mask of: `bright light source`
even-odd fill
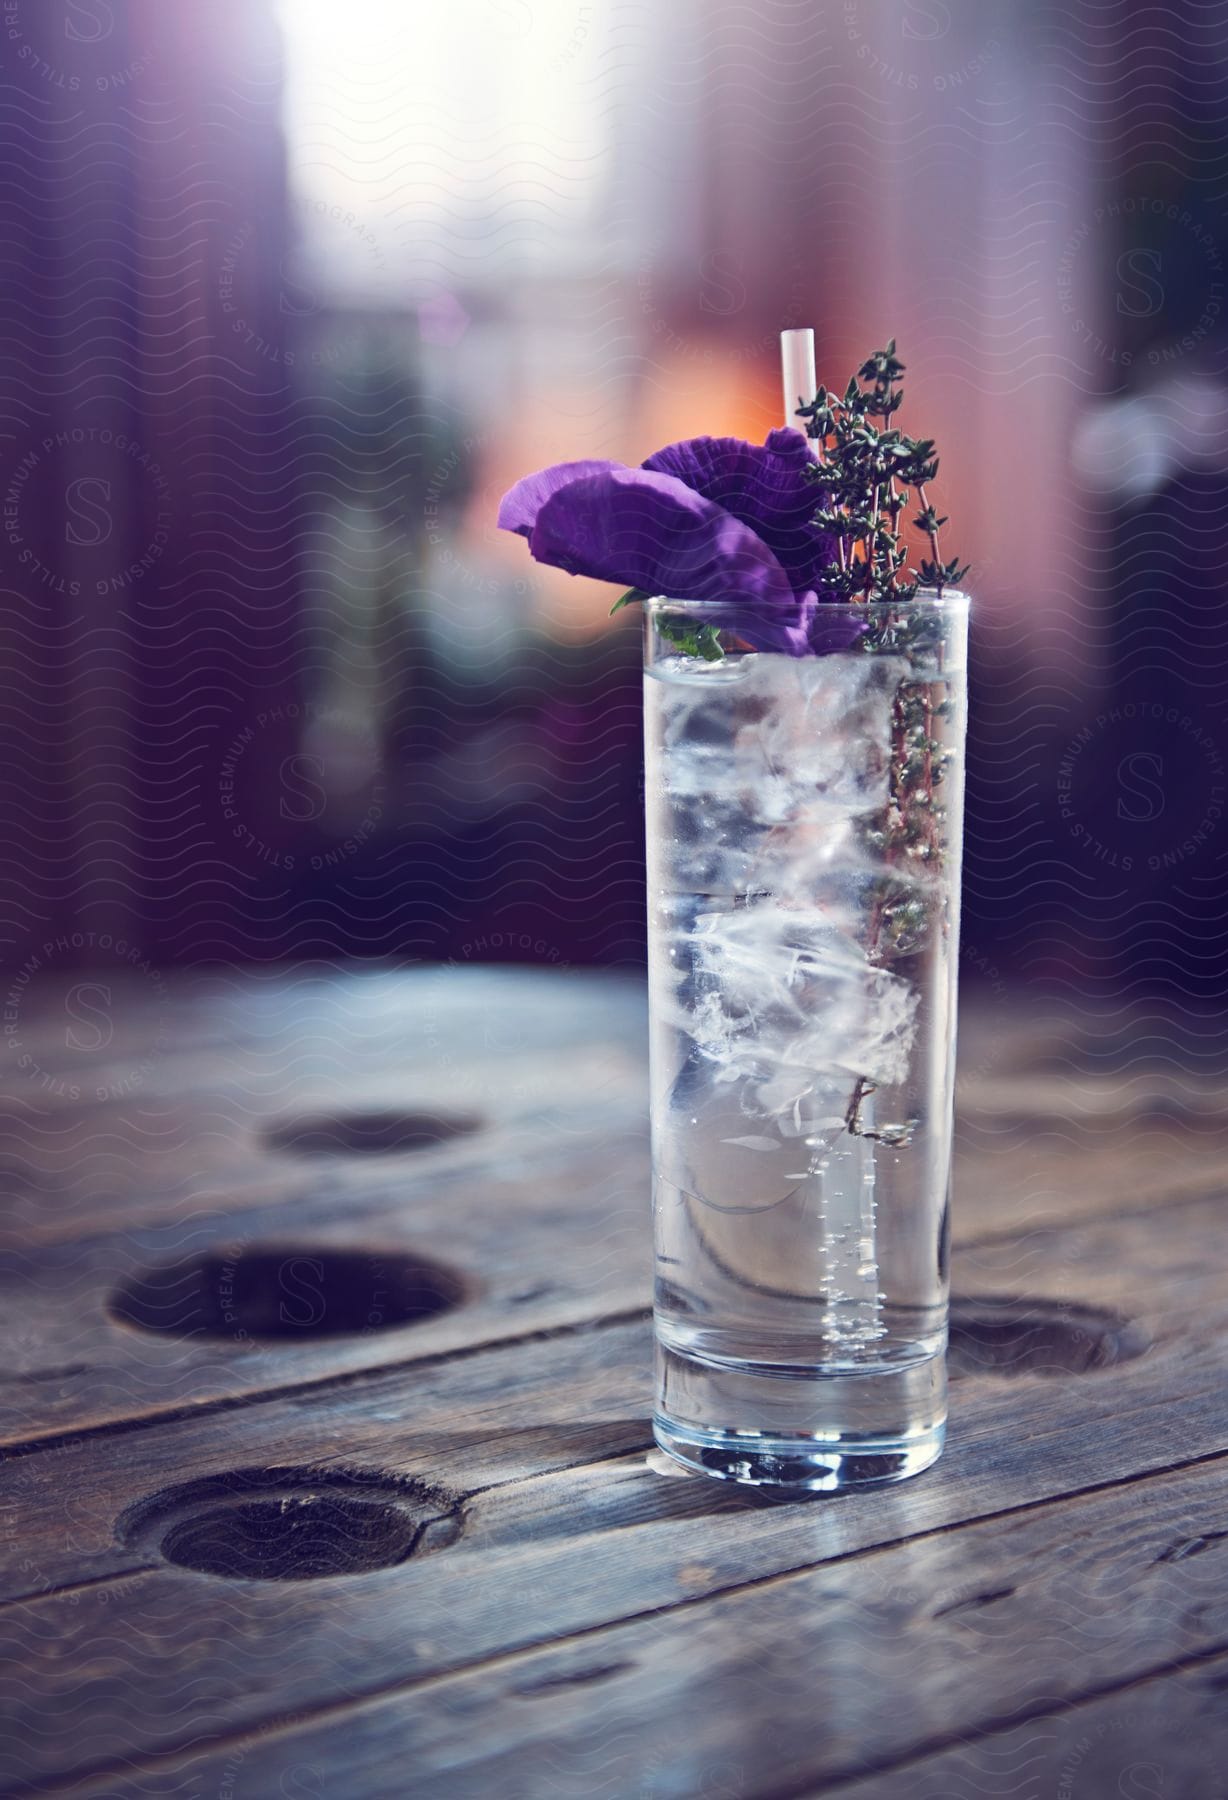
[[[574,230],[589,211],[604,167],[609,114],[583,76],[594,65],[596,26],[605,6],[561,0],[319,0],[279,0],[288,60],[286,127],[292,180],[307,228],[305,250],[317,277],[349,292],[395,289],[403,299],[499,278],[555,249],[563,257],[574,252]],[[340,231],[334,209],[355,222]],[[323,228],[310,230],[313,210]]]

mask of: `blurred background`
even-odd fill
[[[638,966],[644,951],[638,621],[607,618],[612,590],[538,567],[493,521],[499,494],[527,469],[579,455],[637,461],[672,438],[706,432],[761,438],[780,418],[777,336],[782,326],[814,324],[822,378],[837,385],[891,333],[908,365],[904,428],[938,440],[949,547],[971,562],[976,609],[964,972],[974,982],[1026,981],[1093,1006],[1177,998],[1189,1018],[1205,1017],[1225,988],[1226,706],[1228,44],[1220,10],[1191,0],[1143,12],[1114,0],[350,0],[2,0],[0,450],[3,654],[0,658],[0,956],[15,976],[115,960],[145,967],[353,958]]]

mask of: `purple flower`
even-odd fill
[[[582,478],[623,468],[625,465],[609,461],[588,460],[557,464],[523,478],[504,495],[498,512],[498,526],[530,538],[539,513],[547,501],[559,490]]]
[[[502,498],[498,525],[526,537],[534,559],[577,575],[616,582],[649,594],[711,604],[713,622],[735,631],[755,648],[801,655],[846,649],[864,630],[863,622],[843,612],[823,618],[820,575],[833,556],[832,539],[809,523],[821,495],[806,473],[811,455],[803,433],[786,428],[771,432],[763,447],[732,439],[697,438],[666,447],[635,470],[607,461],[561,463],[523,478]]]
[[[784,569],[794,594],[820,590],[824,570],[836,557],[835,539],[810,523],[821,502],[821,491],[807,473],[814,463],[805,434],[789,427],[772,431],[762,446],[731,438],[702,437],[670,445],[646,459],[643,468],[671,474],[748,525],[773,552]]]

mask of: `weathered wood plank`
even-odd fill
[[[1014,1800],[1222,1800],[1228,1789],[1228,1656],[1197,1657],[1185,1666],[1034,1718],[1025,1725],[997,1730],[848,1784],[825,1785],[796,1800],[820,1800],[820,1795],[839,1795],[840,1800],[986,1800],[986,1796],[1007,1795]]]
[[[648,1320],[584,1327],[647,1300],[642,993],[634,982],[424,970],[407,978],[246,979],[199,987],[161,1046],[149,1003],[121,1010],[122,1040],[95,1063],[109,1096],[91,1103],[10,1075],[9,1181],[22,1181],[13,1240],[37,1239],[4,1294],[15,1306],[0,1334],[0,1396],[9,1442],[108,1424],[9,1460],[1,1467],[0,1635],[19,1705],[6,1766],[13,1783],[156,1755],[188,1759],[133,1776],[110,1772],[91,1792],[278,1793],[298,1769],[302,1792],[403,1793],[412,1758],[434,1793],[780,1794],[856,1778],[885,1741],[883,1767],[954,1769],[950,1741],[1127,1681],[1150,1682],[1160,1660],[1215,1655],[1225,1628],[1219,1526],[1228,1472],[1218,1458],[1228,1447],[1223,1368],[1228,1292],[1213,1242],[1228,1142],[1214,1079],[1188,1090],[1111,1068],[1073,1081],[1059,1030],[1011,1007],[965,1020],[955,1283],[964,1295],[1045,1300],[1027,1342],[997,1333],[991,1308],[965,1338],[948,1456],[923,1480],[877,1494],[784,1507],[718,1484],[663,1478],[647,1469]],[[456,1266],[481,1288],[473,1303],[404,1329],[254,1346],[146,1334],[106,1318],[103,1301],[129,1268],[239,1237],[248,1256],[264,1245],[411,1248]],[[310,1581],[225,1580],[162,1564],[155,1532],[117,1534],[116,1520],[150,1496],[236,1470],[357,1470],[451,1491],[462,1519],[401,1567]],[[480,1113],[487,1126],[411,1156],[295,1156],[276,1136],[286,1118],[407,1107]],[[1146,1355],[1081,1375],[1097,1306],[1115,1309],[1155,1340]],[[56,1083],[71,1070],[61,1015],[36,1039],[21,1028]],[[120,1079],[158,1053],[135,1092]],[[228,1740],[213,1758],[193,1754],[211,1736]]]
[[[241,978],[171,984],[168,998],[106,987],[107,1031],[84,1036],[80,1055],[65,1047],[65,1006],[22,1004],[7,1042],[8,1154],[0,1157],[9,1249],[0,1278],[0,1442],[145,1415],[412,1358],[431,1357],[644,1306],[649,1285],[642,983],[625,977],[532,971],[434,968],[390,976]],[[320,1335],[312,1308],[313,1254],[331,1249],[381,1262],[409,1251],[440,1259],[469,1285],[464,1304],[406,1328]],[[178,1326],[173,1282],[164,1327],[151,1335],[116,1320],[108,1305],[119,1284],[142,1269],[178,1266],[189,1284],[191,1264],[212,1253],[227,1294],[264,1253],[297,1278],[287,1328],[273,1342],[257,1334],[232,1299],[221,1336]],[[362,1116],[387,1111],[431,1116],[474,1118],[481,1128],[409,1155],[297,1155],[280,1143],[276,1128],[295,1118]],[[83,1056],[95,1086],[82,1088]]]
[[[343,1193],[390,1163],[368,1155],[305,1157],[285,1148],[276,1130],[298,1117],[386,1111],[469,1116],[483,1129],[445,1142],[445,1165],[522,1162],[542,1144],[620,1130],[644,1113],[645,1005],[642,983],[629,977],[436,967],[390,975],[242,977],[166,983],[157,995],[105,981],[88,984],[88,996],[27,1002],[5,1028],[6,1059],[0,1064],[0,1181],[7,1194],[3,1230],[7,1243],[60,1240],[193,1213],[291,1206],[323,1184]],[[440,1162],[440,1152],[431,1149],[396,1159],[404,1174]]]
[[[1007,1269],[1063,1286],[1120,1299],[1134,1287],[1151,1304],[1152,1351],[1113,1370],[1071,1377],[985,1373],[960,1382],[951,1448],[933,1473],[900,1488],[812,1506],[774,1507],[713,1483],[663,1479],[616,1454],[646,1440],[647,1327],[575,1334],[416,1370],[389,1371],[302,1395],[121,1433],[112,1443],[94,1436],[12,1461],[5,1468],[8,1497],[30,1526],[8,1549],[5,1593],[30,1597],[0,1612],[0,1635],[36,1719],[95,1704],[108,1755],[137,1755],[256,1724],[287,1709],[308,1710],[575,1633],[600,1631],[631,1614],[666,1614],[723,1592],[895,1544],[907,1567],[909,1542],[981,1518],[997,1529],[991,1516],[1226,1450],[1228,1425],[1218,1333],[1225,1325],[1224,1276],[1157,1219],[1141,1218],[1115,1233],[1103,1227],[979,1251],[969,1280],[992,1294]],[[117,1544],[114,1521],[134,1500],[224,1469],[365,1467],[445,1485],[467,1499],[460,1541],[390,1571],[310,1583],[232,1582],[165,1569],[122,1577],[150,1553]],[[43,1745],[35,1725],[20,1754],[45,1756],[44,1772],[73,1771],[89,1733]],[[1121,1533],[1140,1508],[1116,1491],[1103,1505]],[[1198,1489],[1213,1513],[1226,1498],[1221,1466]],[[97,1687],[81,1684],[100,1643],[109,1659]],[[118,1682],[128,1710],[104,1714],[106,1690]],[[813,1601],[805,1600],[789,1631],[806,1631]],[[66,1581],[97,1583],[66,1595],[50,1592]]]
[[[5,1255],[0,1289],[0,1444],[162,1413],[190,1405],[319,1381],[326,1376],[438,1356],[645,1307],[650,1290],[647,1185],[637,1147],[592,1140],[579,1148],[550,1137],[535,1151],[528,1180],[516,1156],[438,1172],[429,1180],[370,1175],[366,1187],[343,1193],[320,1187],[287,1218],[274,1210],[221,1219],[201,1209],[178,1222]],[[421,1256],[458,1276],[465,1291],[452,1308],[397,1327],[399,1286],[407,1287],[406,1306],[415,1303],[414,1261]],[[148,1331],[114,1315],[114,1297],[126,1282],[149,1270],[168,1270],[151,1289]],[[201,1261],[210,1261],[211,1330],[192,1296]],[[337,1309],[350,1329],[334,1335]],[[254,1283],[254,1299],[244,1299],[244,1284]]]
[[[773,1787],[774,1767],[749,1771],[743,1762],[704,1766],[700,1775],[712,1800],[981,1800],[1223,1800],[1228,1759],[1227,1654],[1195,1659],[1190,1664],[1033,1717],[1025,1724],[995,1730],[848,1781],[824,1781],[820,1787]],[[345,1744],[344,1792],[354,1800],[375,1800],[375,1757],[368,1747],[374,1734],[362,1710],[337,1716],[329,1733],[290,1725],[236,1741],[223,1751],[185,1763],[159,1761],[90,1782],[46,1789],[69,1800],[162,1800],[170,1792],[180,1800],[259,1800],[266,1793],[322,1797],[338,1786],[339,1745]],[[658,1764],[647,1760],[636,1785],[625,1790],[606,1784],[608,1800],[656,1797]],[[388,1739],[396,1737],[396,1700],[372,1703],[381,1715],[377,1728]]]
[[[214,1217],[299,1208],[323,1187],[344,1195],[371,1179],[372,1158],[360,1156],[305,1163],[270,1145],[263,1133],[296,1115],[389,1109],[466,1112],[486,1120],[486,1131],[398,1163],[412,1180],[420,1171],[524,1162],[550,1137],[643,1139],[646,1098],[644,994],[635,978],[546,971],[433,968],[389,974],[237,976],[131,985],[109,980],[89,984],[88,1016],[57,987],[37,1002],[23,994],[4,1041],[8,1054],[0,1068],[0,1184],[8,1196],[0,1237],[20,1244],[95,1236],[102,1217],[111,1229],[202,1214]],[[972,990],[962,1011],[957,1235],[964,1238],[1210,1191],[1228,1159],[1228,1085],[1210,1076],[1185,1082],[1165,1068],[1090,1075],[1071,1071],[1070,1055],[1056,1056],[1071,1022],[1045,1016],[1027,996]]]
[[[1042,1114],[1008,1119],[965,1113],[957,1115],[953,1221],[953,1242],[976,1242],[988,1235],[1017,1232],[1026,1225],[1043,1228],[1079,1219],[1111,1218],[1226,1192],[1228,1159],[1228,1094],[1224,1096],[1216,1124],[1192,1127],[1182,1118],[1123,1117],[1075,1122]]]
[[[683,1604],[446,1677],[419,1675],[415,1686],[338,1719],[242,1744],[243,1793],[272,1793],[288,1759],[314,1769],[358,1799],[404,1790],[405,1781],[452,1800],[492,1793],[531,1800],[547,1792],[661,1795],[662,1800],[692,1800],[718,1772],[734,1793],[786,1795],[924,1755],[931,1747],[1031,1718],[1182,1661],[1228,1651],[1228,1537],[1202,1535],[1228,1495],[1228,1469],[1220,1462],[1038,1508],[747,1586],[699,1605]],[[389,1677],[389,1646],[424,1634],[422,1660],[446,1658],[464,1630],[463,1615],[490,1603],[484,1587],[463,1602],[460,1572],[452,1594],[424,1613],[408,1568],[401,1584],[381,1578],[380,1605],[362,1605],[354,1583],[330,1583],[283,1601],[279,1629],[262,1637],[263,1658],[200,1660],[211,1646],[247,1647],[251,1590],[238,1586],[221,1606],[160,1617],[150,1590],[144,1619],[179,1670],[178,1695],[198,1737],[217,1729],[238,1688],[266,1682],[284,1707],[305,1707],[326,1671],[335,1697]],[[61,1697],[75,1712],[78,1754],[88,1740],[99,1763],[163,1741],[187,1722],[158,1716],[131,1643],[114,1629],[98,1645],[111,1679],[80,1671]],[[24,1615],[16,1649],[33,1672],[65,1652],[45,1606]],[[48,1765],[47,1744],[30,1732],[0,1753],[11,1780]],[[217,1787],[235,1748],[175,1768],[171,1792],[190,1779],[202,1794]],[[193,1677],[209,1694],[203,1706],[193,1693]],[[581,1584],[580,1549],[568,1573]]]
[[[293,1208],[219,1214],[203,1204],[177,1222],[9,1251],[0,1267],[0,1444],[93,1427],[398,1363],[430,1358],[642,1308],[650,1296],[647,1149],[640,1133],[596,1140],[575,1146],[552,1139],[536,1151],[528,1180],[511,1153],[496,1166],[440,1166],[428,1177],[369,1173],[362,1185],[315,1185]],[[203,1258],[217,1264],[223,1300],[231,1292],[240,1264],[262,1260],[284,1273],[286,1327],[273,1339],[250,1334],[243,1309],[228,1299],[221,1334],[206,1334],[168,1302],[161,1329],[146,1332],[114,1317],[112,1299],[124,1282],[148,1269],[172,1269],[170,1302]],[[462,1305],[408,1325],[382,1329],[389,1262],[416,1253],[435,1259],[470,1284]],[[317,1254],[340,1251],[368,1261],[375,1325],[321,1336],[329,1301],[314,1264]],[[1006,1241],[1016,1240],[1028,1224],[1042,1237],[1082,1216],[1061,1189],[1023,1204]],[[967,1260],[979,1255],[975,1232],[990,1210],[977,1201],[955,1243]],[[1157,1207],[1179,1233],[1183,1208],[1200,1214],[1206,1198],[1198,1191]],[[1004,1214],[1003,1184],[988,1170],[981,1178]],[[1007,1280],[1003,1292],[1026,1289],[1026,1264]],[[1132,1201],[1124,1177],[1118,1185],[1123,1211]]]
[[[21,1510],[45,1586],[92,1578],[127,1565],[116,1557],[111,1522],[134,1501],[169,1484],[248,1464],[298,1465],[354,1461],[467,1488],[523,1479],[595,1455],[611,1456],[648,1442],[650,1327],[646,1316],[605,1330],[580,1329],[441,1361],[384,1369],[231,1406],[103,1435],[76,1435],[52,1450],[22,1456],[0,1465],[0,1488]],[[1058,1310],[1038,1309],[1035,1339],[1018,1346],[1052,1374],[1013,1373],[1016,1348],[995,1343],[993,1309],[980,1356],[975,1335],[963,1361],[972,1374],[954,1384],[954,1445],[991,1442],[1000,1459],[999,1436],[1029,1440],[1015,1474],[1027,1484],[1018,1497],[1041,1497],[1083,1484],[1084,1472],[1069,1435],[1096,1446],[1098,1480],[1220,1449],[1228,1401],[1217,1389],[1221,1352],[1215,1335],[1228,1313],[1228,1276],[1201,1248],[1218,1217],[1218,1205],[1186,1208],[1180,1233],[1164,1216],[1148,1215],[1113,1226],[1079,1226],[964,1251],[956,1259],[957,1288],[967,1297],[1025,1294]],[[1061,1304],[1113,1308],[1154,1341],[1144,1356],[1084,1377],[1062,1373],[1087,1361],[1085,1336],[1097,1330],[1097,1314],[1075,1313],[1068,1344],[1061,1328]],[[1005,1467],[998,1460],[983,1469],[984,1489],[966,1489],[970,1513],[990,1505]],[[952,1479],[950,1450],[935,1476],[897,1491],[913,1506]],[[70,1495],[78,1515],[71,1553],[59,1552],[61,1508]],[[11,1581],[12,1565],[0,1557],[0,1595],[26,1591]],[[1119,1417],[1129,1410],[1141,1415],[1133,1440],[1122,1439]],[[1037,1466],[1035,1443],[1047,1439],[1046,1464]],[[884,1497],[858,1503],[870,1518]],[[83,1536],[82,1516],[88,1510],[95,1526]],[[1181,1420],[1170,1409],[1178,1398],[1186,1405]]]
[[[643,1000],[635,982],[560,978],[538,1017],[525,1003],[539,983],[460,970],[403,977],[359,977],[341,985],[271,985],[212,1002],[206,991],[185,1014],[185,1049],[167,1052],[159,1068],[188,1133],[232,1162],[230,1184],[161,1186],[170,1162],[182,1173],[185,1139],[118,1099],[84,1130],[78,1107],[62,1103],[47,1151],[64,1183],[44,1192],[32,1174],[26,1199],[42,1225],[30,1247],[14,1245],[0,1272],[0,1442],[97,1425],[471,1347],[637,1309],[648,1299],[648,1175],[641,1047]],[[466,1304],[392,1333],[377,1328],[321,1337],[294,1303],[283,1309],[303,1326],[265,1344],[237,1313],[220,1339],[176,1328],[173,1306],[157,1335],[135,1330],[107,1312],[117,1285],[144,1266],[191,1264],[210,1254],[224,1267],[268,1253],[281,1270],[323,1248],[380,1257],[410,1251],[436,1256],[473,1284]],[[1209,1129],[1199,1157],[1181,1155],[1146,1123],[1116,1120],[1079,1131],[973,1115],[963,1128],[955,1244],[1128,1211],[1196,1203],[1219,1188],[1220,1141]],[[257,1142],[258,1121],[282,1119],[289,1068],[306,1114],[413,1094],[494,1120],[419,1156],[286,1157]],[[477,1031],[485,1016],[529,1047],[477,1058]],[[213,1058],[218,1091],[188,1097],[201,1054]],[[110,1203],[129,1224],[107,1231],[88,1229]],[[586,1010],[601,1039],[576,1043],[577,1019]],[[10,1240],[31,1227],[31,1214],[15,1204]],[[561,1048],[539,1049],[545,1030],[560,1032]]]
[[[1102,1022],[1073,1000],[1061,1005],[1007,985],[968,947],[964,970],[983,977],[961,1000],[956,1106],[957,1132],[955,1233],[957,1242],[1032,1225],[1063,1224],[1078,1217],[1117,1216],[1175,1198],[1222,1192],[1228,1172],[1228,1072],[1222,1019],[1213,1013],[1123,1007],[1117,995]]]

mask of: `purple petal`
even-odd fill
[[[792,611],[773,606],[743,606],[736,602],[715,607],[705,615],[706,622],[734,633],[755,650],[782,652],[796,656],[840,653],[852,647],[868,628],[868,616],[845,607],[822,603],[813,591],[798,598]]]
[[[734,634],[756,651],[781,652],[794,656],[810,654],[813,618],[818,608],[817,596],[811,593],[792,600],[791,605],[742,603],[738,600],[723,603],[705,615],[704,622]]]
[[[528,542],[536,560],[579,574],[679,599],[718,601],[726,597],[773,609],[794,625],[801,616],[787,577],[773,553],[754,532],[724,509],[669,474],[616,467],[561,485],[541,508]]]
[[[822,491],[807,474],[815,461],[804,433],[787,427],[772,431],[762,446],[731,438],[700,437],[670,445],[649,457],[642,467],[674,476],[748,525],[776,556],[797,596],[821,587],[822,571],[835,557],[834,539],[809,522],[821,503]]]
[[[811,620],[808,639],[808,653],[819,655],[837,653],[851,648],[869,627],[869,618],[864,611],[852,612],[846,606],[818,603],[815,607]]]
[[[504,495],[500,503],[497,520],[498,527],[528,537],[534,528],[540,510],[559,490],[575,481],[596,474],[621,469],[626,465],[604,460],[581,460],[553,465],[522,478]]]

